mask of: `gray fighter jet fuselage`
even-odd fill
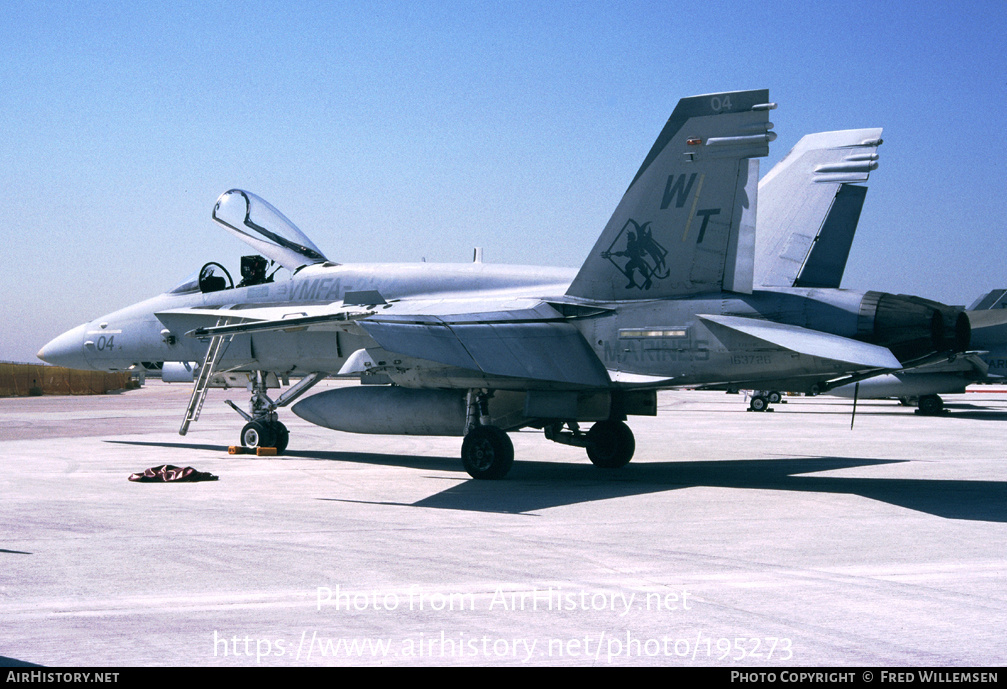
[[[234,189],[219,198],[212,219],[292,274],[286,281],[265,277],[260,259],[249,261],[245,286],[236,287],[219,264],[207,264],[197,277],[165,294],[91,321],[54,339],[38,353],[46,361],[79,367],[119,370],[145,363],[203,361],[180,433],[196,418],[214,371],[248,371],[252,396],[241,437],[242,444],[287,446],[288,433],[276,414],[327,375],[359,376],[364,386],[328,390],[298,401],[293,411],[310,422],[340,430],[369,433],[464,435],[462,462],[475,478],[502,478],[514,459],[506,431],[528,426],[542,428],[550,440],[585,447],[592,462],[605,467],[623,466],[633,456],[634,442],[626,417],[656,414],[656,390],[669,387],[755,388],[765,381],[787,381],[788,389],[808,391],[901,368],[907,362],[968,347],[969,330],[960,310],[920,298],[874,292],[785,287],[752,289],[758,157],[766,155],[772,135],[767,91],[744,91],[692,97],[681,100],[580,270],[471,264],[392,264],[338,265],[331,262],[281,213],[254,194]],[[266,376],[303,377],[273,401],[267,394]]]
[[[583,302],[564,296],[576,270],[527,266],[417,263],[306,267],[286,281],[201,293],[198,288],[165,293],[86,323],[54,339],[39,352],[40,358],[78,369],[127,370],[141,362],[203,361],[209,337],[185,337],[215,316],[239,319],[250,307],[275,309],[281,318],[306,318],[315,309],[369,292],[380,295],[384,304],[357,304],[359,310],[375,316],[396,316],[400,302],[452,322],[468,304],[473,311],[462,316],[477,319],[480,305],[487,300],[511,303],[513,313],[538,308],[536,319],[572,323],[606,369],[619,372],[628,380],[643,375],[673,386],[741,385],[786,374],[801,391],[815,389],[834,369],[807,360],[798,365],[793,352],[775,359],[770,347],[735,347],[730,331],[713,317],[740,317],[794,326],[886,347],[903,362],[940,350],[953,350],[965,335],[958,329],[958,311],[926,300],[875,292],[806,288],[769,288],[746,294],[721,293],[628,302]],[[352,353],[378,345],[349,321],[344,329],[302,331],[295,339],[282,329],[254,332],[231,342],[220,361],[220,367],[246,371],[262,370],[292,374],[321,370],[338,373]],[[445,372],[429,372],[398,384],[424,388]],[[492,381],[496,388],[527,386],[527,380],[507,378]],[[902,311],[915,312],[915,323],[906,323]],[[889,314],[900,311],[899,321]]]

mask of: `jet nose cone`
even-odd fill
[[[49,342],[37,353],[38,358],[50,364],[79,369],[87,369],[91,368],[84,356],[84,338],[88,325],[83,324],[60,335]]]

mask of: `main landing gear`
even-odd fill
[[[942,399],[939,395],[933,394],[921,395],[918,400],[918,413],[921,415],[939,415],[944,409],[944,404]]]
[[[490,480],[503,478],[509,471],[514,462],[514,451],[512,442],[506,432],[491,423],[489,412],[489,399],[493,393],[471,389],[466,398],[466,432],[461,451],[461,457],[464,468],[473,478]]]
[[[635,439],[631,430],[624,421],[607,420],[595,423],[586,435],[586,449],[588,456],[592,463],[599,467],[606,468],[620,468],[629,463],[635,451]]]
[[[570,431],[562,430],[564,424],[560,422],[545,428],[545,434],[547,438],[556,442],[585,448],[589,458],[594,465],[601,468],[612,469],[623,467],[630,462],[635,451],[635,439],[631,430],[624,421],[617,419],[609,419],[596,422],[586,433],[582,432],[576,422],[565,422]]]
[[[490,425],[479,425],[471,429],[465,436],[461,452],[463,465],[471,477],[478,479],[501,479],[508,473],[514,461],[514,449],[509,436],[501,428]]]
[[[514,462],[514,450],[509,436],[500,428],[492,424],[487,404],[492,393],[480,391],[470,391],[467,400],[467,431],[462,446],[461,455],[463,466],[472,477],[478,479],[501,479],[508,473]],[[601,468],[613,469],[627,465],[635,452],[635,439],[631,430],[624,421],[617,419],[598,421],[584,434],[575,421],[553,423],[544,427],[546,437],[552,441],[585,448],[592,463]]]
[[[917,397],[913,396],[904,396],[899,398],[899,403],[903,406],[910,407],[914,406],[918,407],[917,414],[927,416],[939,415],[945,412],[945,408],[943,400],[938,394],[928,394]]]
[[[782,394],[778,391],[753,391],[749,406],[750,411],[760,412],[771,411],[770,405],[780,403],[782,399]]]

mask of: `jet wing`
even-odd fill
[[[159,312],[154,315],[173,332],[189,334],[198,337],[208,337],[216,335],[228,335],[270,331],[330,330],[355,331],[354,320],[371,315],[374,311],[360,305],[346,305],[342,301],[327,305],[263,305],[251,308],[232,307],[177,309]]]
[[[880,369],[885,370],[897,370],[904,367],[887,348],[831,334],[795,326],[743,317],[714,315],[697,315],[704,322],[801,354],[845,363],[864,370]]]
[[[603,365],[581,334],[572,324],[565,322],[560,314],[543,304],[541,308],[531,312],[509,312],[466,314],[440,317],[430,316],[383,316],[359,321],[359,325],[385,350],[411,357],[482,372],[491,375],[563,383],[579,386],[608,387],[610,380]],[[542,308],[554,311],[555,318],[543,318]]]
[[[882,128],[817,133],[806,136],[759,182],[757,229],[755,239],[754,284],[762,286],[839,288],[866,194],[866,187],[852,184],[866,181],[871,171],[877,168],[877,148],[881,143]]]

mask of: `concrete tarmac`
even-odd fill
[[[618,471],[594,468],[581,449],[554,444],[532,430],[512,434],[517,462],[503,481],[471,481],[457,459],[462,439],[351,435],[309,425],[285,410],[281,416],[292,432],[288,454],[274,459],[227,455],[244,422],[221,401],[248,402],[245,390],[211,390],[202,417],[184,438],[177,434],[190,390],[150,380],[141,390],[103,396],[0,399],[0,663],[75,666],[196,665],[363,665],[972,666],[1002,665],[1007,659],[1007,395],[988,390],[945,398],[949,413],[926,418],[888,401],[860,401],[851,432],[852,401],[827,397],[790,399],[771,413],[750,413],[742,396],[686,391],[660,393],[658,418],[630,417],[638,447],[632,464]],[[129,483],[128,475],[164,463],[218,474],[216,482],[180,484]]]

